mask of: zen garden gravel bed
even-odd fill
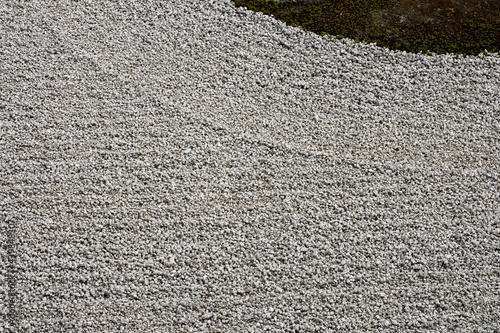
[[[467,56],[410,54],[346,40],[323,38],[233,5],[229,0],[41,1],[1,1],[0,15],[0,332],[498,332],[500,328],[499,195],[500,55]]]

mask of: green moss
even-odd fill
[[[464,6],[461,11],[450,7],[452,3],[447,0],[435,0],[428,11],[439,13],[432,17],[424,15],[422,11],[417,11],[412,7],[407,7],[409,2],[402,0],[325,0],[313,2],[275,2],[271,0],[233,0],[236,6],[243,6],[255,12],[261,12],[267,15],[272,15],[277,19],[293,26],[299,26],[306,30],[322,35],[330,35],[339,38],[348,38],[369,43],[375,43],[380,46],[395,50],[400,50],[416,53],[435,54],[450,53],[469,55],[477,55],[485,51],[497,53],[500,49],[500,8],[490,6],[486,3],[472,11],[463,9],[468,7]],[[471,0],[460,0],[466,2]]]

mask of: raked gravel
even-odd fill
[[[228,0],[27,1],[0,1],[0,332],[500,332],[500,132],[500,56],[460,57],[449,55],[416,55],[314,35],[236,6]]]

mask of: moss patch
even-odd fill
[[[287,2],[277,2],[270,0],[232,0],[238,8],[243,6],[253,11],[270,15],[292,26],[299,26],[306,30],[322,35],[328,35],[376,44],[394,50],[440,54],[449,53],[468,55],[478,55],[486,51],[491,53],[500,52],[500,0],[430,0],[426,1],[404,0],[330,0]]]

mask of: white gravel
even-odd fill
[[[101,1],[0,1],[0,332],[500,332],[500,182],[500,54],[479,57],[429,56],[395,52],[346,40],[331,40],[288,27],[272,18],[235,7],[229,0]]]

